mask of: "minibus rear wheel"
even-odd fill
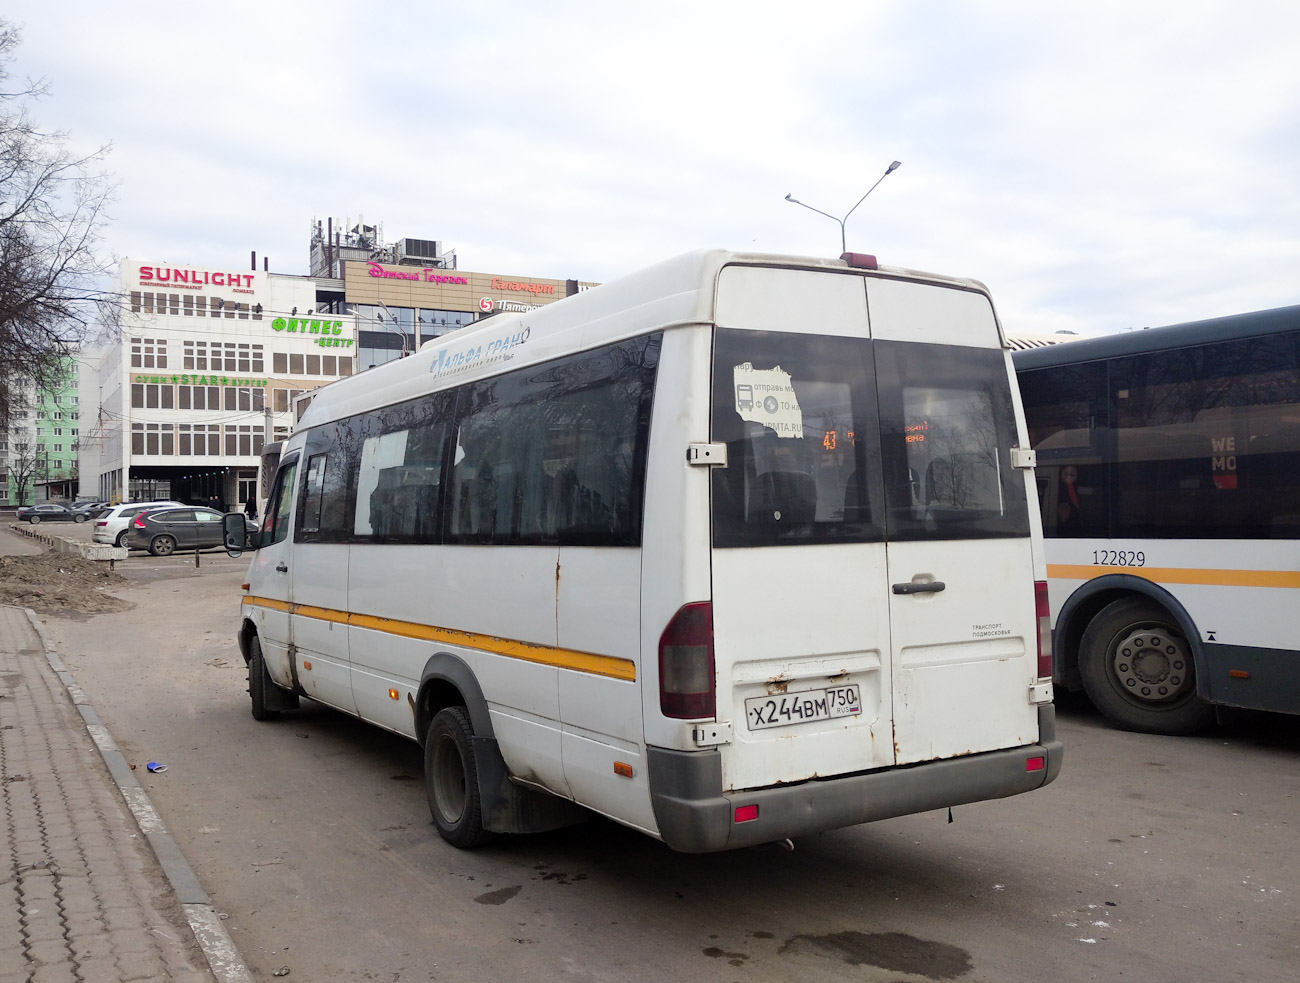
[[[424,765],[427,797],[434,822],[444,840],[459,848],[471,848],[482,844],[492,837],[483,827],[481,804],[471,722],[466,709],[460,705],[441,709],[431,720],[425,743]]]

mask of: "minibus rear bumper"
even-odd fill
[[[722,791],[721,753],[717,750],[687,752],[648,747],[648,773],[654,811],[662,840],[675,850],[691,853],[736,849],[822,831],[988,799],[1005,797],[1044,787],[1058,776],[1063,760],[1063,745],[1055,738],[1054,706],[1039,706],[1039,743],[871,772],[816,779],[795,784],[726,793]],[[756,818],[736,823],[735,809],[757,805]],[[1030,767],[1034,758],[1042,758],[1042,767]]]

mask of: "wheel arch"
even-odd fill
[[[1187,640],[1192,653],[1196,678],[1197,695],[1206,700],[1209,695],[1205,653],[1199,631],[1193,619],[1178,599],[1166,589],[1145,578],[1127,574],[1108,574],[1090,580],[1075,590],[1061,607],[1053,632],[1053,646],[1056,681],[1069,689],[1082,689],[1079,665],[1079,654],[1082,637],[1092,619],[1111,603],[1133,597],[1140,597],[1154,602],[1166,610]]]
[[[245,617],[242,621],[237,637],[239,649],[246,664],[251,660],[250,644],[252,639],[258,635],[258,630],[252,619]]]
[[[464,705],[469,713],[475,737],[491,739],[495,738],[487,703],[477,679],[469,665],[458,656],[445,652],[438,652],[428,660],[423,670],[415,703],[415,729],[417,738],[422,746],[430,723],[438,712],[447,706]]]

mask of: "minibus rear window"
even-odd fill
[[[870,343],[863,339],[718,328],[715,338],[711,440],[728,445],[728,466],[712,471],[713,544],[721,548],[827,542],[861,542],[882,540],[883,490],[880,480],[878,422]]]
[[[1010,466],[1010,449],[1017,444],[1014,412],[1005,355],[1001,350],[877,340],[873,344],[878,371],[888,536],[892,540],[955,539],[1029,535],[1024,475]]]

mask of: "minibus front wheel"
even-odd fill
[[[475,758],[472,726],[467,710],[460,705],[441,709],[430,722],[424,749],[424,760],[426,791],[432,816],[442,838],[452,845],[461,848],[476,847],[491,838],[491,834],[484,829],[477,763]]]
[[[249,646],[248,677],[252,716],[259,721],[273,720],[279,716],[279,711],[268,707],[267,695],[270,687],[274,686],[266,669],[259,638],[255,635],[250,639]]]

